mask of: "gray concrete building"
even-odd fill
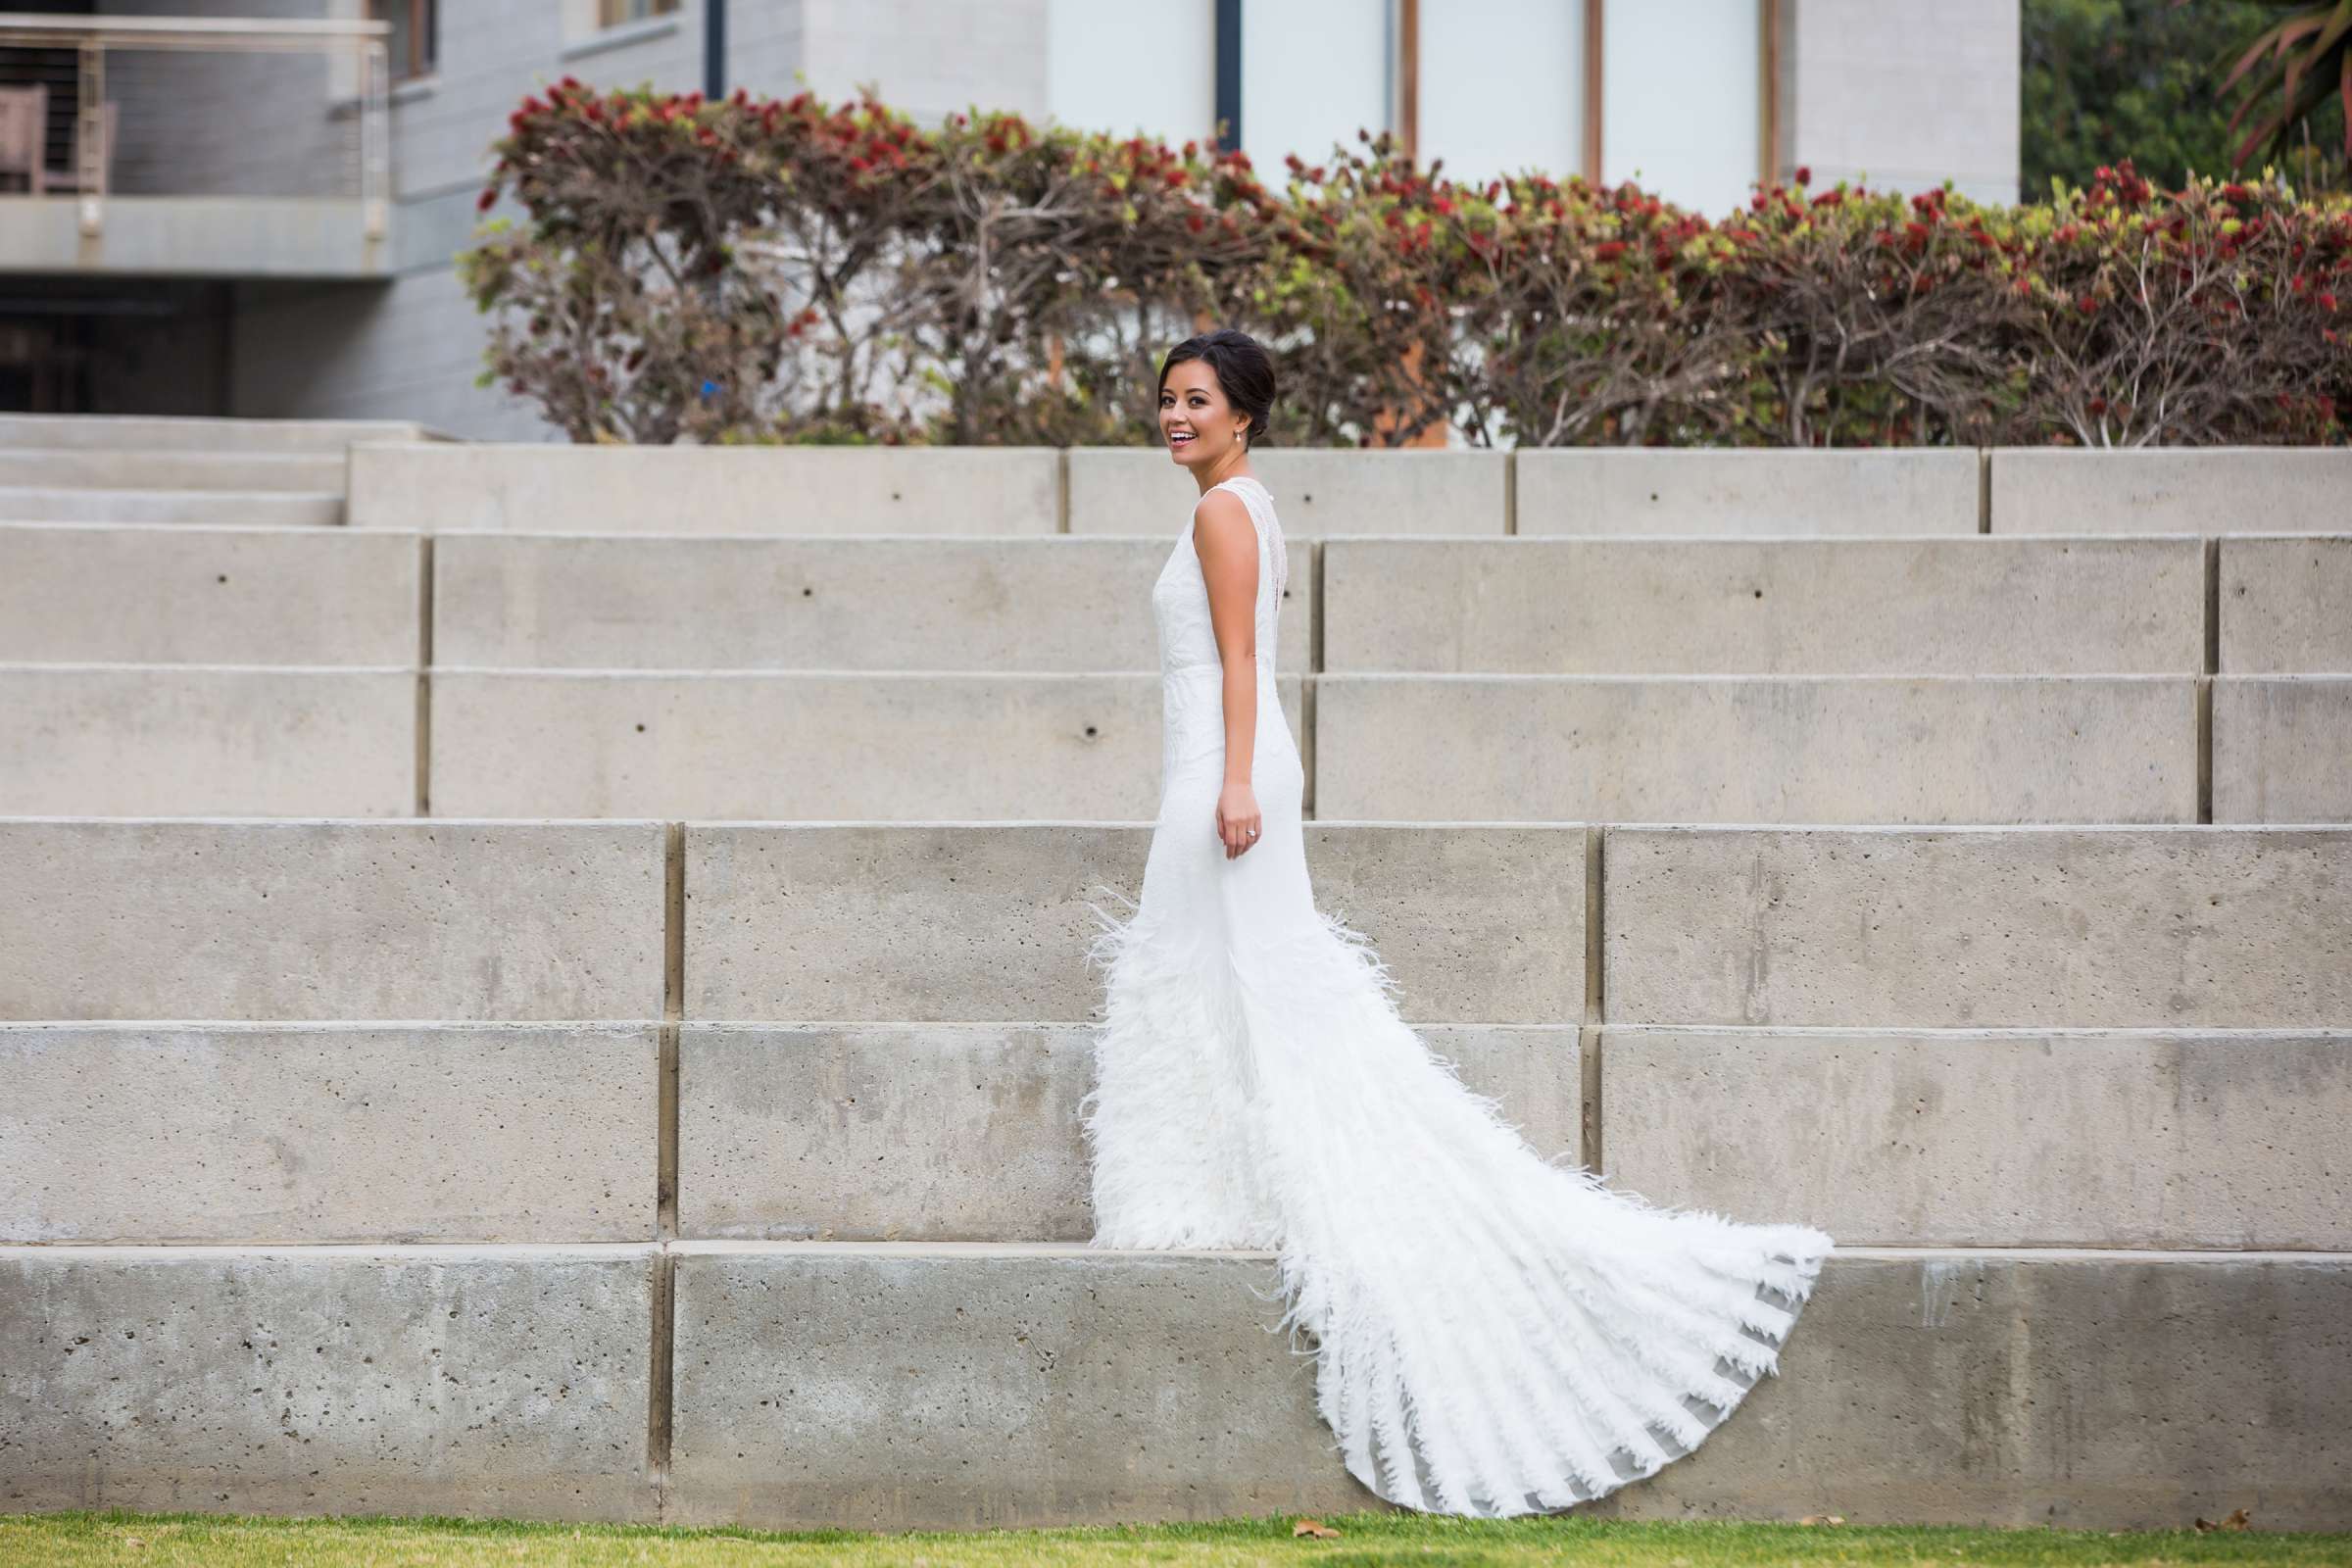
[[[1909,189],[1951,181],[1973,197],[2014,201],[2018,186],[2019,0],[1189,0],[1173,6],[1102,0],[43,0],[0,15],[0,410],[415,419],[458,435],[531,439],[553,434],[530,408],[477,385],[483,331],[452,266],[471,234],[492,140],[522,96],[567,74],[601,84],[708,85],[714,63],[726,87],[840,98],[864,84],[927,124],[974,105],[1180,140],[1229,129],[1263,171],[1385,125],[1464,179],[1530,167],[1642,183],[1712,213],[1729,210],[1754,181],[1810,165],[1817,184],[1851,176]]]

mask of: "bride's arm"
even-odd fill
[[[1230,858],[1248,850],[1254,842],[1261,818],[1250,784],[1256,723],[1257,687],[1254,611],[1257,591],[1258,552],[1255,528],[1244,502],[1228,490],[1212,490],[1202,497],[1196,510],[1193,536],[1208,597],[1213,631],[1221,662],[1226,763],[1216,826]]]

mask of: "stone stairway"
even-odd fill
[[[1089,891],[1138,884],[1156,781],[1156,687],[1145,597],[1184,503],[1156,454],[576,452],[359,443],[345,529],[0,525],[0,686],[18,722],[0,773],[0,1509],[106,1506],[909,1527],[1144,1519],[1368,1505],[1313,1417],[1308,1362],[1275,1335],[1265,1255],[1095,1252],[1074,1106],[1090,1081]],[[1998,454],[1265,454],[1296,552],[1282,661],[1318,793],[1308,851],[1319,900],[1374,938],[1416,1025],[1537,1142],[1660,1202],[1822,1224],[1841,1243],[1773,1379],[1696,1454],[1589,1509],[1603,1514],[2175,1526],[2247,1505],[2261,1528],[2352,1528],[2352,808],[2340,794],[2352,539],[2332,535],[2001,531]],[[2236,467],[2274,530],[2337,467]]]

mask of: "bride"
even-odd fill
[[[1106,976],[1094,1087],[1080,1106],[1091,1154],[1097,1248],[1273,1250],[1287,1308],[1278,1326],[1313,1336],[1317,1404],[1348,1471],[1385,1500],[1425,1511],[1501,1516],[1558,1509],[1602,1495],[1692,1450],[1767,1372],[1810,1293],[1833,1239],[1805,1224],[1744,1224],[1610,1191],[1592,1171],[1547,1161],[1400,1018],[1394,980],[1366,938],[1315,907],[1303,853],[1301,760],[1275,694],[1274,655],[1287,558],[1272,495],[1249,467],[1276,393],[1270,358],[1249,334],[1221,328],[1177,345],[1160,369],[1159,428],[1171,458],[1196,479],[1200,500],[1152,590],[1163,680],[1162,797],[1140,896],[1124,919],[1089,904],[1102,927],[1087,956]]]

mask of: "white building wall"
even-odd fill
[[[1782,53],[1780,175],[1809,164],[1816,189],[1849,178],[1886,188],[1916,192],[1952,179],[1957,190],[1975,199],[2011,204],[2020,194],[2021,0],[1781,0],[1786,17]]]
[[[1617,4],[1606,12],[1603,42],[1602,175],[1611,184],[1629,179],[1674,203],[1718,218],[1744,206],[1762,170],[1762,23],[1760,0],[1673,0],[1672,4]]]
[[[1534,170],[1559,179],[1578,173],[1584,162],[1584,0],[1462,0],[1457,4],[1421,6],[1419,33],[1418,149],[1424,161],[1444,159],[1443,174],[1468,184],[1500,175]]]

